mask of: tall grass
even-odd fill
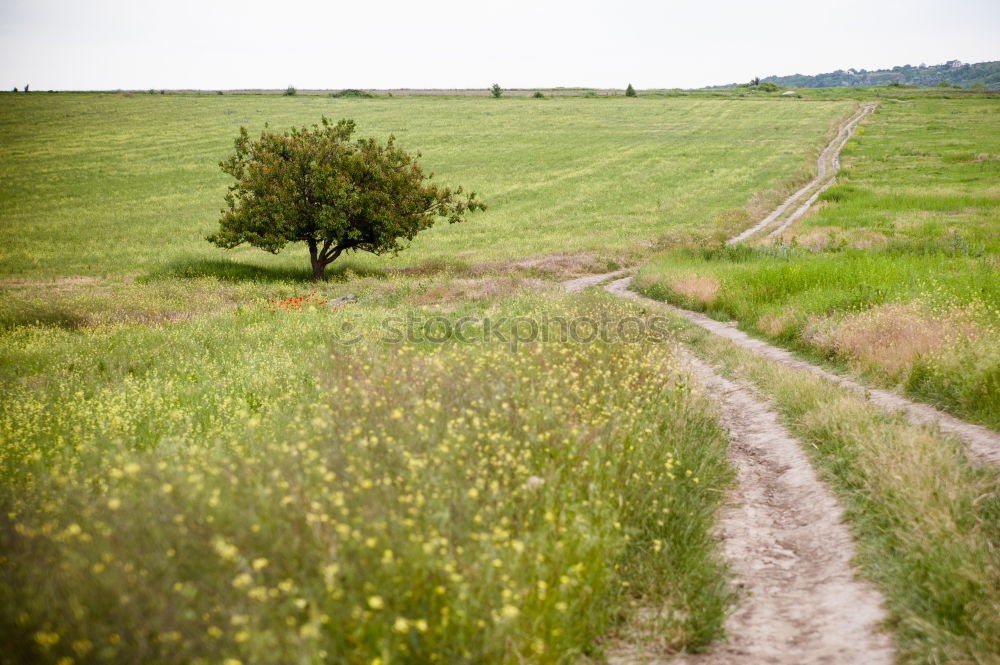
[[[730,480],[722,435],[703,399],[693,394],[663,342],[532,342],[515,351],[494,339],[386,344],[379,317],[402,311],[359,309],[331,313],[318,309],[208,316],[159,328],[121,327],[103,334],[24,330],[8,356],[8,382],[0,411],[3,446],[0,455],[0,662],[288,663],[566,662],[581,653],[595,653],[597,638],[638,604],[667,606],[674,648],[699,649],[720,634],[729,593],[709,530],[722,489]],[[638,312],[606,300],[513,299],[493,304],[493,315],[620,317]],[[347,319],[365,340],[354,347],[331,344],[328,335]]]

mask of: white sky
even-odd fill
[[[303,88],[484,88],[496,81],[505,87],[585,86],[622,88],[630,81],[638,88],[698,87],[794,73],[814,74],[848,67],[874,69],[906,64],[937,64],[952,59],[973,62],[1000,59],[1000,0],[847,0],[835,3],[806,0],[572,0],[370,0],[310,2],[295,0],[0,0],[0,90],[30,84],[33,90],[186,88],[217,89],[298,87]]]

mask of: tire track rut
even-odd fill
[[[850,138],[857,124],[875,108],[876,104],[865,104],[841,127],[837,134],[823,150],[817,160],[817,175],[805,185],[790,196],[761,221],[725,242],[730,245],[745,240],[764,229],[781,216],[785,210],[815,188],[819,186],[808,199],[766,237],[772,237],[782,232],[796,220],[805,214],[822,192],[834,183],[836,174],[840,167],[839,156],[843,147]]]

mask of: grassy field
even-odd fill
[[[775,244],[715,249],[674,250],[649,264],[641,272],[640,285],[646,293],[725,318],[736,318],[745,329],[796,349],[846,365],[876,383],[901,387],[906,393],[1000,430],[1000,281],[1000,106],[996,100],[926,100],[883,104],[844,151],[839,183],[822,194],[819,207],[790,228]]]
[[[698,100],[406,98],[342,99],[315,97],[1,94],[0,131],[5,137],[0,159],[3,178],[0,264],[6,277],[153,275],[176,272],[216,275],[230,259],[264,267],[278,275],[306,273],[304,250],[271,257],[257,250],[225,252],[206,243],[203,236],[215,230],[227,182],[217,165],[230,151],[239,126],[284,128],[317,122],[321,116],[355,118],[361,135],[396,135],[401,145],[424,154],[423,162],[444,184],[460,184],[479,193],[491,208],[462,227],[441,226],[418,237],[410,250],[398,259],[358,257],[354,263],[366,267],[411,265],[433,259],[483,261],[586,249],[610,258],[670,231],[708,227],[718,211],[743,207],[752,195],[803,177],[809,169],[808,152],[829,130],[832,120],[850,108],[845,102],[759,104]]]
[[[637,257],[667,236],[720,233],[809,175],[809,160],[849,104],[683,100],[366,99],[145,95],[2,95],[3,267],[0,422],[0,637],[3,662],[383,662],[567,662],[583,654],[600,658],[600,638],[640,607],[663,607],[665,646],[696,651],[720,636],[731,594],[710,533],[715,509],[730,478],[724,438],[704,397],[693,394],[664,340],[505,343],[489,336],[439,341],[394,339],[399,319],[435,315],[438,328],[469,316],[510,328],[512,317],[644,321],[644,313],[606,297],[517,296],[559,273],[573,274]],[[320,115],[356,117],[364,133],[394,133],[446,181],[479,190],[491,208],[462,227],[442,227],[423,235],[399,260],[356,257],[328,283],[311,286],[304,254],[223,253],[202,239],[215,225],[226,182],[217,168],[240,124],[284,126],[315,121]],[[359,302],[331,310],[322,300],[351,292]]]

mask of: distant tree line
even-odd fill
[[[995,61],[972,64],[956,61],[935,65],[905,65],[881,70],[849,69],[810,76],[798,74],[787,76],[772,76],[761,79],[754,79],[760,83],[772,83],[784,87],[848,87],[889,85],[893,84],[932,87],[942,84],[963,87],[973,87],[1000,88],[1000,61]],[[722,88],[734,87],[739,84],[730,84],[723,86],[711,86]]]

